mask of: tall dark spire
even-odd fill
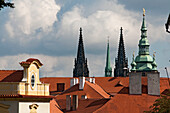
[[[109,40],[108,38],[107,51],[106,62],[105,73],[105,77],[111,77],[112,75],[112,69],[110,65],[110,55],[109,44]]]
[[[115,60],[115,66],[114,73],[114,77],[123,77],[127,76],[127,73],[129,69],[128,68],[128,59],[126,58],[124,44],[123,37],[123,33],[122,32],[123,30],[121,26],[120,33],[120,38],[118,51],[118,55],[116,59]]]
[[[82,28],[80,28],[80,32],[79,41],[77,55],[77,60],[75,57],[75,68],[73,70],[73,77],[81,77],[79,76],[89,77],[89,72],[87,64],[87,59],[85,59],[85,56],[83,43]]]

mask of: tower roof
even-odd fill
[[[87,59],[85,59],[85,56],[83,43],[82,28],[80,28],[79,42],[78,47],[77,55],[77,59],[75,59],[75,68],[73,70],[73,77],[77,77],[82,76],[89,77],[89,72],[87,64]]]
[[[110,62],[110,55],[109,42],[109,38],[108,41],[107,46],[107,50],[106,63],[106,69],[109,70],[111,69]]]
[[[119,77],[120,76],[124,77],[127,76],[126,71],[127,73],[129,69],[128,68],[128,59],[126,58],[125,51],[124,43],[123,38],[123,30],[121,26],[120,33],[120,37],[118,51],[118,55],[116,59],[115,60],[115,66],[114,73],[114,77]]]
[[[124,43],[123,38],[123,30],[121,26],[120,33],[120,38],[119,43],[118,54],[118,58],[117,56],[118,60],[124,61],[126,56],[125,55]]]
[[[83,42],[82,29],[81,27],[80,29],[79,41],[78,48],[77,56],[77,60],[78,62],[80,58],[82,60],[85,61],[84,47]]]
[[[138,45],[139,47],[139,51],[138,55],[135,59],[135,63],[134,60],[134,58],[131,64],[132,68],[133,69],[130,69],[135,71],[135,65],[134,65],[136,62],[136,71],[150,71],[155,70],[156,72],[156,66],[154,60],[150,55],[149,50],[149,42],[147,38],[147,30],[145,18],[145,9],[143,9],[144,13],[143,14],[143,19],[141,29],[141,38]]]

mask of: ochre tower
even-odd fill
[[[109,45],[109,41],[108,39],[107,50],[106,62],[105,73],[105,77],[112,77],[112,69],[110,65],[110,54]]]
[[[83,28],[80,28],[80,32],[79,41],[77,55],[77,60],[75,57],[75,65],[73,66],[75,66],[73,70],[73,77],[89,77],[89,72],[87,62],[87,58],[85,59],[84,47],[83,44],[82,29]]]
[[[132,67],[131,71],[142,72],[151,72],[155,71],[153,72],[157,71],[157,65],[155,61],[155,55],[153,55],[153,59],[150,55],[149,50],[149,42],[147,38],[147,29],[145,19],[145,12],[143,15],[143,20],[141,28],[141,39],[139,41],[138,47],[139,45],[139,51],[137,56],[134,60],[134,54],[133,57],[131,65]],[[145,76],[145,75],[146,74],[142,75]]]
[[[120,33],[120,38],[118,51],[118,55],[116,59],[115,60],[114,76],[115,77],[126,77],[128,72],[129,72],[128,65],[128,59],[126,57],[124,44],[123,37],[123,33],[122,32],[123,30],[121,26]]]

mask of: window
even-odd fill
[[[34,87],[35,80],[34,73],[31,78],[31,86]]]
[[[63,92],[65,89],[65,83],[57,83],[57,91],[59,92]]]

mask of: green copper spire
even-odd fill
[[[136,71],[153,71],[153,67],[154,69],[155,70],[156,70],[155,65],[154,63],[153,65],[154,59],[150,56],[149,49],[149,42],[147,38],[147,30],[145,18],[145,10],[143,9],[144,11],[143,16],[143,20],[141,28],[141,38],[138,45],[139,46],[139,50],[138,55],[135,60],[136,66]],[[132,65],[132,69],[130,70],[135,71],[135,70]],[[134,65],[133,61],[134,62],[133,60],[131,66],[133,63]]]
[[[109,40],[108,38],[107,51],[106,62],[105,73],[105,77],[111,77],[112,75],[112,69],[110,65],[110,55],[109,44]]]

